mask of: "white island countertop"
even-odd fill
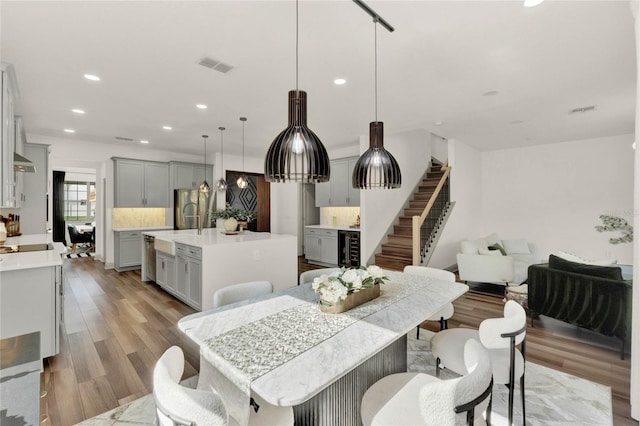
[[[244,231],[235,235],[227,235],[221,230],[217,228],[206,228],[202,230],[202,234],[198,235],[196,229],[161,231],[153,231],[143,232],[143,235],[148,235],[157,238],[169,239],[175,242],[197,247],[203,247],[212,245],[229,244],[233,244],[247,242],[253,242],[291,238],[293,235],[281,234],[274,234],[266,232],[258,232]]]
[[[15,237],[9,237],[3,245],[6,246],[19,245],[42,244],[50,243],[53,244],[53,250],[49,250],[0,254],[0,272],[6,271],[35,268],[62,265],[62,259],[61,254],[66,252],[65,246],[59,242],[54,243],[50,234],[32,234]]]

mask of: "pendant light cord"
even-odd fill
[[[244,173],[245,167],[245,123],[246,117],[245,120],[242,121],[242,139],[243,143],[242,144],[242,169]]]
[[[374,82],[375,86],[374,90],[375,106],[375,121],[378,122],[378,92],[377,94],[378,86],[378,68],[377,61],[378,63],[377,56],[377,27],[378,19],[374,17],[373,23],[374,21]]]
[[[299,48],[299,13],[298,11],[299,7],[298,0],[296,0],[296,56],[295,54],[296,62],[296,92],[298,92],[298,60],[299,52],[298,54]]]
[[[224,152],[223,135],[223,131],[226,129],[223,127],[219,127],[219,129],[221,132],[221,172],[224,173],[223,163],[224,157]],[[224,175],[222,177],[224,180]]]

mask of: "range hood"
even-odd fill
[[[14,171],[20,172],[35,173],[36,169],[34,163],[28,159],[19,154],[14,152]]]

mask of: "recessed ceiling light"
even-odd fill
[[[172,127],[170,126],[164,125],[166,126],[162,126],[162,129],[167,130],[172,130]]]
[[[635,151],[636,147],[636,142],[634,141],[632,145],[632,147]]]
[[[71,129],[64,129],[64,132],[69,133],[75,133],[75,130]]]
[[[524,6],[527,7],[533,7],[538,5],[542,3],[545,0],[524,0]]]
[[[203,104],[196,104],[196,107],[200,109],[207,109],[207,105]]]
[[[483,93],[482,96],[494,96],[498,94],[500,92],[496,90],[492,90]]]
[[[72,109],[71,111],[77,114],[85,114],[85,111],[80,109]]]
[[[150,142],[147,140],[140,140],[140,143],[143,144],[147,144]]]
[[[100,77],[97,76],[92,74],[84,74],[84,77],[89,80],[94,81],[100,81]]]
[[[444,122],[440,120],[437,121],[436,122],[435,120],[434,125],[439,126],[443,125]]]
[[[334,84],[339,85],[344,85],[346,83],[346,79],[342,78],[337,78],[334,80]]]

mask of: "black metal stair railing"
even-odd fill
[[[440,231],[445,221],[449,209],[451,205],[450,196],[450,167],[444,165],[440,170],[444,172],[429,201],[422,214],[418,216],[413,216],[412,221],[412,263],[415,265],[420,265],[437,239]]]

